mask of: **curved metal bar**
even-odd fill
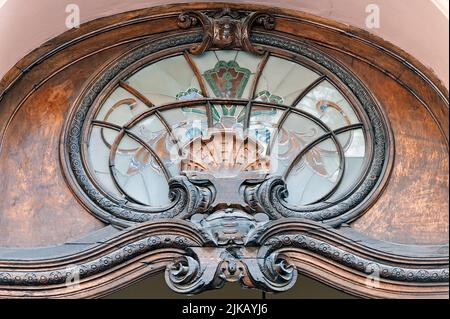
[[[110,175],[113,181],[114,185],[117,189],[127,201],[130,201],[141,205],[145,205],[146,204],[136,199],[132,196],[128,194],[125,190],[120,184],[117,179],[116,174],[113,168],[115,167],[115,158],[119,143],[121,141],[125,134],[125,130],[123,128],[118,135],[115,141],[111,147],[109,157],[109,167]]]
[[[253,106],[258,106],[269,107],[284,110],[288,110],[303,116],[314,122],[328,132],[331,131],[325,123],[313,115],[303,110],[298,109],[291,106],[278,104],[274,103],[251,100],[245,99],[234,99],[212,98],[207,98],[203,99],[199,99],[184,101],[180,101],[162,105],[161,106],[157,106],[152,109],[142,113],[124,125],[125,128],[129,128],[133,126],[140,121],[158,111],[189,106],[202,105],[210,103],[212,104],[239,105],[247,105],[251,101]]]
[[[287,118],[291,113],[291,111],[293,110],[289,109],[285,111],[278,121],[276,125],[276,130],[272,139],[271,140],[270,144],[266,151],[266,155],[269,156],[271,155],[275,142],[278,137],[279,133],[280,130]]]
[[[201,73],[196,64],[193,60],[192,58],[186,50],[185,52],[184,50],[183,55],[186,61],[189,65],[191,69],[196,77],[203,95],[204,97],[208,97],[208,93],[205,82]]]
[[[246,112],[244,124],[244,131],[248,130],[250,126],[251,116],[252,109],[253,105],[251,100],[250,100],[247,105],[246,108]]]
[[[284,179],[286,180],[292,170],[297,164],[303,156],[313,148],[319,144],[331,138],[336,146],[338,151],[340,161],[339,168],[340,172],[336,183],[332,189],[326,194],[319,199],[311,203],[306,204],[311,205],[319,203],[324,201],[331,197],[337,190],[342,182],[343,177],[345,172],[345,154],[343,148],[338,139],[337,136],[338,135],[346,132],[365,128],[361,122],[357,124],[352,124],[327,133],[318,138],[307,145],[296,157],[291,163],[284,175]]]
[[[124,128],[120,126],[119,125],[108,122],[98,120],[94,120],[90,123],[94,126],[97,126],[114,130],[119,132]]]
[[[156,110],[155,115],[161,122],[172,139],[172,142],[176,145],[178,150],[178,154],[181,156],[182,155],[182,151],[177,138],[176,137],[173,133],[173,131],[171,127],[162,114],[158,111],[157,112]]]
[[[324,201],[331,197],[337,190],[341,184],[342,182],[345,171],[346,164],[345,157],[345,153],[342,146],[336,136],[336,134],[332,133],[331,139],[332,139],[334,143],[337,147],[339,158],[339,174],[337,180],[337,181],[330,191],[320,198],[315,201],[311,203],[308,203],[308,205],[316,204]]]
[[[167,123],[160,113],[160,110],[168,109],[185,106],[200,105],[206,101],[207,105],[214,103],[243,105],[244,103],[257,105],[267,107],[281,109],[285,110],[285,112],[278,122],[277,129],[277,134],[290,114],[293,113],[304,117],[312,121],[324,130],[326,133],[309,144],[299,153],[284,174],[285,178],[290,174],[292,169],[305,154],[312,148],[330,137],[332,139],[338,150],[340,161],[339,174],[338,181],[331,191],[317,201],[311,204],[326,200],[334,194],[342,182],[345,168],[345,157],[343,148],[336,136],[338,134],[346,131],[363,127],[363,124],[360,123],[347,126],[334,131],[325,123],[313,115],[307,112],[291,106],[282,105],[274,103],[250,100],[238,99],[204,98],[206,99],[201,99],[185,101],[181,101],[155,107],[139,115],[124,126],[127,130],[138,122],[152,115],[156,115],[160,120],[177,145],[179,154],[181,150],[177,140]],[[157,159],[164,171],[167,172],[162,162],[155,152],[151,151]],[[268,152],[272,151],[276,137],[274,137],[270,146]],[[93,121],[95,123],[108,126],[108,123]],[[122,127],[113,125],[116,130]],[[147,145],[141,139],[141,145]],[[316,80],[316,85],[322,81]],[[132,134],[140,140],[137,136],[128,131],[126,131]],[[247,117],[246,121],[250,122]]]
[[[150,153],[152,157],[156,160],[158,165],[161,169],[167,181],[171,178],[170,173],[154,150],[146,143],[141,139],[133,133],[123,128],[120,131],[115,141],[112,146],[110,151],[109,162],[109,168],[112,180],[114,184],[119,191],[124,197],[127,201],[131,201],[137,204],[142,205],[147,205],[132,196],[122,187],[118,181],[115,173],[113,169],[115,166],[115,159],[117,150],[120,143],[125,135],[127,135],[132,139],[141,145],[146,150]],[[100,123],[101,126],[105,123]],[[115,126],[111,126],[115,128]]]
[[[109,109],[104,118],[103,121],[109,123],[108,120],[110,116],[114,111],[120,107],[120,106],[129,104],[130,106],[130,111],[131,111],[136,107],[137,101],[133,98],[129,98],[120,101],[115,104]],[[104,128],[101,128],[101,137],[105,145],[110,149],[111,149],[111,144],[107,141],[105,136],[104,133]]]
[[[208,101],[205,106],[206,108],[207,120],[208,128],[211,128],[213,125],[213,119],[211,110],[212,106],[210,102]]]
[[[138,143],[148,151],[155,159],[163,171],[163,172],[168,182],[172,176],[171,175],[168,169],[167,169],[157,153],[153,150],[154,149],[139,137],[132,132],[128,130],[125,130],[125,131],[127,135]]]
[[[252,87],[250,97],[250,99],[254,99],[259,81],[261,77],[269,58],[270,58],[270,52],[267,51],[264,55],[258,67],[255,77]]]
[[[328,78],[327,77],[326,75],[323,75],[321,76],[315,80],[304,89],[294,101],[291,106],[294,107],[312,90],[319,85],[324,81]]]
[[[147,107],[152,108],[155,106],[155,105],[142,94],[137,90],[125,82],[124,81],[120,81],[119,84],[119,86],[127,91],[131,94],[133,95],[146,105]]]

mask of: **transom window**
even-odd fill
[[[280,176],[286,181],[289,195],[285,198],[288,205],[302,207],[323,203],[338,202],[352,192],[365,176],[371,156],[370,135],[366,118],[358,101],[347,87],[327,70],[306,59],[293,59],[274,53],[258,55],[238,50],[212,50],[196,56],[183,51],[139,66],[122,76],[97,103],[87,120],[84,149],[88,170],[98,186],[108,197],[136,205],[163,207],[170,204],[168,181],[174,176],[185,175],[192,179],[207,179],[211,177],[222,179],[259,179]]]

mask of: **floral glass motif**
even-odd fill
[[[235,61],[218,61],[214,68],[205,72],[203,76],[212,89],[216,96],[224,98],[238,98],[242,97],[243,92],[248,82],[251,72],[249,69],[238,66],[240,65]]]
[[[266,90],[263,90],[256,94],[254,98],[256,101],[260,101],[265,102],[277,104],[284,104],[284,100],[283,98],[272,93]]]
[[[346,97],[327,79],[301,65],[281,58],[269,57],[265,67],[257,68],[262,63],[259,57],[236,51],[226,51],[204,52],[205,57],[193,57],[189,60],[179,56],[161,60],[142,69],[125,81],[134,91],[121,86],[112,92],[97,113],[95,120],[105,124],[93,124],[88,146],[90,168],[97,180],[110,195],[141,205],[160,207],[169,203],[168,179],[193,170],[219,170],[210,174],[218,178],[226,172],[236,174],[241,170],[256,170],[267,175],[280,175],[285,178],[290,195],[287,199],[289,204],[303,206],[327,199],[337,200],[347,194],[357,182],[364,170],[366,157],[365,135],[361,121]],[[209,143],[208,137],[225,135],[234,143],[232,148],[227,146],[226,155],[216,148],[223,144],[217,141]],[[242,147],[252,149],[253,159],[249,165],[245,165]],[[176,83],[156,84],[154,75],[165,79],[177,78]],[[251,86],[255,91],[250,100],[243,97]],[[235,162],[229,158],[238,155],[240,160]],[[196,150],[194,154],[189,155],[189,147]],[[227,167],[238,161],[239,167]],[[182,73],[177,77],[174,66]],[[193,147],[192,143],[198,140],[200,144]],[[149,100],[143,100],[136,91]],[[192,162],[185,161],[191,155]],[[210,98],[208,92],[215,95]]]

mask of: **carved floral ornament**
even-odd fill
[[[360,215],[373,203],[389,172],[390,164],[388,156],[393,147],[391,134],[381,109],[361,82],[349,71],[333,59],[299,39],[286,39],[275,34],[276,18],[268,13],[226,10],[187,11],[178,16],[180,34],[153,40],[131,51],[108,66],[88,87],[73,109],[64,130],[62,160],[68,182],[79,199],[95,216],[108,223],[124,229],[124,239],[102,254],[92,253],[79,266],[82,281],[142,256],[176,251],[177,256],[166,262],[165,273],[167,284],[175,291],[188,294],[221,287],[225,282],[239,282],[245,287],[277,292],[288,290],[296,283],[299,260],[307,253],[325,259],[365,278],[377,271],[381,280],[392,282],[435,283],[448,282],[448,265],[411,267],[388,259],[376,260],[363,248],[353,243],[344,246],[339,228]],[[0,272],[0,285],[61,285],[73,274],[64,268],[56,268],[51,271],[33,272]]]

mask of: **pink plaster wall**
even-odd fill
[[[379,29],[370,29],[369,31],[393,43],[414,56],[433,70],[448,88],[449,84],[449,32],[448,17],[436,5],[436,1],[448,7],[448,0],[277,0],[278,6],[303,11],[358,27],[367,30],[365,23],[367,14],[365,10],[367,5],[372,3],[379,4],[381,11],[381,24]],[[195,1],[171,0],[58,0],[7,0],[0,9],[0,78],[17,62],[28,53],[45,42],[66,30],[65,24],[66,16],[65,9],[67,4],[74,3],[80,5],[82,22],[86,22],[97,18],[137,9],[165,4]],[[251,1],[247,0],[221,0],[221,1],[272,5],[274,1],[270,0]],[[6,0],[0,0],[0,5]]]

